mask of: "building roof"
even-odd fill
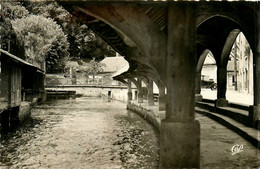
[[[126,64],[126,65],[114,73],[111,77],[115,77],[123,73],[128,71],[129,67],[129,64]]]
[[[44,70],[41,69],[36,66],[35,66],[32,64],[14,55],[2,49],[0,49],[0,53],[3,53],[4,54],[14,61],[18,63],[23,65],[32,67],[36,69],[38,69],[36,70],[42,73],[44,73]]]
[[[213,56],[211,55],[213,54],[208,54],[206,58],[205,59],[204,64],[207,65],[212,65],[216,64],[216,62]]]
[[[124,58],[125,57],[121,57],[121,56],[119,57],[108,57],[104,58],[101,62],[105,64],[107,66],[103,67],[103,69],[104,71],[102,72],[115,72],[119,70],[125,66],[129,64],[128,63]]]

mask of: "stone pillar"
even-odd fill
[[[198,102],[202,101],[201,88],[201,71],[197,72],[196,71],[195,82],[195,101],[199,101]]]
[[[154,101],[153,86],[153,81],[149,79],[148,84],[148,106],[153,106],[154,105]]]
[[[159,103],[159,111],[165,111],[166,107],[166,101],[165,88],[162,84],[161,86],[158,86],[159,92],[158,105]]]
[[[254,105],[252,106],[250,106],[249,116],[250,122],[251,125],[257,128],[260,128],[260,12],[258,12],[256,20],[255,33],[256,44],[255,47],[253,54],[253,78],[254,84],[253,82],[254,96]]]
[[[215,100],[215,107],[223,107],[228,106],[228,101],[226,99],[226,95],[227,79],[227,66],[225,65],[223,66],[218,66],[217,69],[217,100]]]
[[[160,169],[173,168],[200,168],[200,126],[198,121],[195,121],[195,112],[194,108],[195,102],[195,89],[196,41],[196,8],[195,4],[187,2],[181,2],[177,4],[169,4],[168,16],[167,59],[167,101],[166,118],[161,122],[160,145]]]
[[[137,97],[138,103],[143,103],[143,98],[142,85],[142,81],[138,78],[137,82],[138,84],[138,88],[137,86],[138,92],[138,96]]]
[[[128,99],[127,101],[129,104],[132,99],[132,92],[131,81],[132,80],[128,79],[128,91],[127,96],[128,94]]]

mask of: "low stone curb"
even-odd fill
[[[155,126],[156,129],[160,131],[161,122],[160,115],[156,115],[154,111],[152,110],[147,109],[137,105],[130,103],[128,104],[127,105],[127,109],[131,110],[132,111],[133,111],[141,116],[146,120],[150,122],[151,124]]]

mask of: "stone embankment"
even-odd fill
[[[165,111],[159,111],[155,109],[158,109],[157,106],[146,106],[147,103],[137,103],[136,101],[132,101],[128,104],[127,105],[127,109],[131,110],[135,112],[141,116],[145,119],[146,119],[151,123],[159,130],[160,130],[161,120],[165,118]]]

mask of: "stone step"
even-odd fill
[[[208,110],[212,112],[216,111],[215,110],[214,103],[204,102],[196,102],[196,107],[197,107]]]
[[[221,114],[212,112],[206,109],[195,107],[195,112],[206,116],[214,120],[224,126],[233,131],[242,137],[249,142],[254,146],[259,149],[260,149],[260,134],[259,130],[255,129],[256,128],[249,127],[231,118]]]
[[[249,111],[249,106],[247,105],[242,105],[241,103],[239,104],[233,103],[229,103],[229,106],[235,108],[247,111]]]
[[[249,105],[239,103],[235,103],[229,102],[229,107],[231,107],[247,111],[249,111]],[[203,97],[202,102],[209,103],[211,103],[213,106],[215,104],[215,100],[210,99],[206,99],[204,98]]]
[[[202,102],[196,102],[196,106],[201,108],[204,109],[211,111],[209,112],[214,112],[231,118],[245,125],[250,126],[249,115],[249,111],[244,109],[247,109],[245,108],[240,108],[240,106],[224,107],[216,107],[215,108],[214,103]]]

